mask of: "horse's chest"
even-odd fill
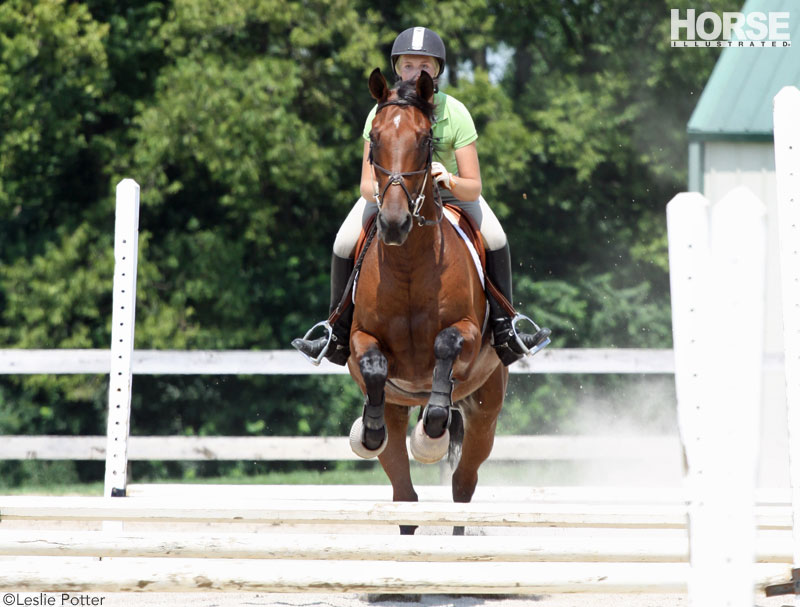
[[[369,330],[394,349],[400,351],[412,350],[425,344],[431,344],[440,330],[463,317],[464,310],[445,292],[439,282],[425,277],[405,276],[389,276],[384,273],[376,283],[377,287],[368,295],[357,300],[357,306],[363,306],[373,313],[368,314],[372,320]]]
[[[414,254],[415,248],[410,247],[400,255],[397,251],[374,248],[366,256],[359,281],[356,302],[362,327],[396,352],[413,351],[428,345],[432,348],[435,337],[442,329],[469,316],[474,297],[473,270],[464,256],[445,253],[449,251],[462,251],[462,244],[455,235],[448,235],[452,241],[440,246],[426,246],[426,255]]]

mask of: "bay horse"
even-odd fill
[[[447,451],[461,455],[452,477],[453,502],[470,502],[478,480],[478,469],[492,451],[497,419],[503,404],[509,373],[492,348],[488,331],[483,332],[487,311],[486,294],[466,246],[448,220],[442,220],[443,209],[431,175],[434,82],[424,71],[415,82],[404,82],[391,89],[378,68],[369,77],[369,90],[378,103],[370,137],[373,182],[379,209],[376,218],[378,238],[366,249],[359,268],[350,343],[349,371],[366,396],[362,416],[353,423],[350,440],[354,451],[363,457],[377,456],[392,485],[394,501],[419,501],[411,480],[406,437],[411,408],[424,407],[411,439],[412,455],[426,463],[440,460]],[[401,526],[401,534],[413,534],[416,526]],[[454,534],[463,534],[463,527],[455,527]]]

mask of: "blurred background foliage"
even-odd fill
[[[687,8],[687,1],[559,0],[522,1],[324,0],[5,0],[0,13],[0,348],[107,348],[110,336],[114,187],[124,176],[142,185],[136,348],[280,350],[327,312],[329,254],[335,232],[358,194],[362,123],[372,104],[365,81],[375,65],[389,73],[387,56],[396,32],[421,23],[439,31],[448,46],[448,68],[441,87],[468,105],[478,128],[484,192],[508,232],[516,269],[515,304],[554,331],[554,347],[671,347],[664,206],[686,184],[686,123],[717,57],[717,51],[669,48],[669,8]],[[134,384],[133,434],[340,435],[361,408],[357,387],[346,377],[137,376]],[[575,410],[589,402],[613,417],[669,391],[663,379],[537,376],[513,376],[500,431],[522,433],[576,431]],[[107,379],[94,376],[1,376],[0,381],[0,434],[104,434]],[[98,478],[103,470],[89,463],[39,467],[8,462],[0,464],[4,482],[13,484],[44,475],[72,479]],[[236,469],[236,464],[172,465],[141,465],[142,475],[190,475]],[[736,10],[737,1],[692,1],[696,10]],[[633,417],[649,418],[652,408],[644,406]]]

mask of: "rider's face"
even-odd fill
[[[422,71],[426,71],[432,78],[436,77],[438,70],[438,61],[434,58],[430,56],[418,55],[401,55],[398,61],[396,68],[402,80],[416,80]]]

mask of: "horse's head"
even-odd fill
[[[434,90],[433,79],[424,70],[415,82],[405,81],[390,89],[379,69],[375,69],[370,76],[369,83],[370,92],[379,103],[370,134],[370,160],[372,167],[374,188],[379,209],[377,217],[378,235],[386,245],[403,245],[413,226],[413,220],[426,221],[419,213],[426,197],[432,197],[432,179],[430,175],[433,145],[431,128],[434,115],[434,107],[431,100]]]

